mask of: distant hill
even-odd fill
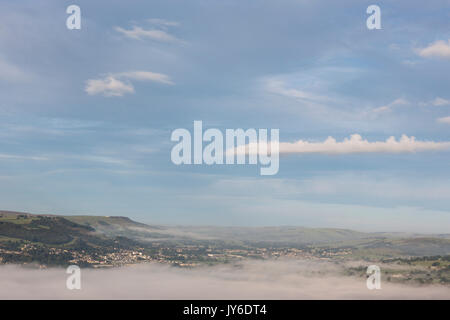
[[[117,241],[115,236],[108,237],[98,232],[96,228],[85,223],[78,223],[73,220],[77,219],[67,219],[67,217],[54,215],[38,215],[26,213],[7,211],[0,211],[0,241],[25,241],[38,244],[62,246],[69,248],[82,246],[87,249],[91,247],[115,247]]]
[[[127,217],[121,216],[99,216],[77,215],[72,216],[65,216],[65,218],[78,224],[96,227],[101,226],[106,226],[110,225],[126,227],[148,227],[147,225],[134,221]]]
[[[169,226],[149,225],[134,221],[127,217],[121,216],[76,216],[36,215],[28,213],[5,211],[0,211],[0,241],[23,240],[51,245],[78,246],[83,245],[88,248],[114,248],[118,246],[131,246],[139,244],[145,245],[154,242],[166,242],[174,244],[191,244],[209,242],[219,243],[223,246],[232,245],[249,245],[258,247],[307,246],[344,247],[354,248],[354,252],[364,255],[385,256],[408,255],[412,256],[450,254],[450,240],[448,235],[424,235],[401,233],[367,233],[344,229],[324,228],[308,228],[291,226],[271,227],[227,227],[205,226]]]

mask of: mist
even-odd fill
[[[399,285],[383,282],[381,290],[367,290],[365,277],[348,277],[339,275],[340,267],[328,262],[323,263],[303,261],[278,261],[252,261],[239,264],[183,269],[156,264],[143,264],[111,269],[81,269],[81,290],[70,290],[66,288],[66,281],[69,276],[63,268],[41,269],[10,265],[0,267],[0,299],[450,299],[450,288],[443,286],[413,286]]]

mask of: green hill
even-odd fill
[[[173,256],[177,256],[177,248],[181,250],[198,248],[196,255],[206,254],[205,248],[220,248],[224,250],[234,248],[249,250],[253,248],[300,248],[337,251],[347,249],[353,253],[348,258],[379,259],[397,257],[446,255],[450,254],[450,240],[448,235],[423,235],[400,233],[367,233],[344,229],[324,228],[308,228],[292,226],[272,227],[227,227],[205,226],[159,226],[140,223],[123,216],[71,216],[43,215],[6,211],[0,211],[0,249],[7,253],[9,247],[18,251],[19,245],[31,244],[44,248],[48,251],[52,248],[59,248],[96,255],[120,251],[122,249],[133,250],[140,248],[151,255],[157,252],[164,256],[164,250],[169,250]],[[8,255],[3,252],[3,258],[7,259]],[[19,259],[20,252],[13,259]],[[39,251],[36,255],[42,255]]]

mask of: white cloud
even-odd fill
[[[114,29],[118,32],[124,35],[129,38],[138,40],[149,39],[156,41],[163,42],[183,42],[168,32],[169,27],[177,27],[180,23],[163,19],[153,18],[151,19],[147,19],[147,22],[153,26],[153,28],[148,29],[138,26],[134,26],[128,30],[118,26],[117,25]]]
[[[442,40],[437,41],[424,48],[417,49],[417,52],[420,56],[425,57],[435,57],[446,58],[450,58],[450,39],[446,42]]]
[[[144,81],[151,81],[170,85],[174,84],[167,75],[163,74],[146,71],[133,71],[129,72],[110,74],[102,79],[89,79],[86,83],[85,91],[90,95],[102,94],[107,97],[122,96],[125,94],[131,94],[135,92],[133,85],[129,80]]]
[[[408,105],[409,103],[409,102],[402,98],[399,98],[386,105],[373,109],[373,112],[378,113],[388,112],[392,111],[393,108],[397,106]]]
[[[310,142],[302,140],[299,140],[293,143],[280,143],[280,153],[314,153],[337,154],[368,153],[402,153],[441,150],[450,149],[450,142],[418,141],[413,136],[409,137],[404,134],[398,141],[392,136],[385,141],[378,141],[370,142],[364,139],[358,134],[354,134],[349,137],[351,138],[346,138],[341,142],[336,141],[334,137],[328,137],[324,142]]]
[[[132,30],[127,30],[123,28],[119,27],[115,27],[115,30],[129,38],[140,40],[145,39],[149,39],[157,41],[166,42],[176,42],[180,40],[163,30],[151,29],[146,30],[138,26],[133,26]]]
[[[446,117],[439,118],[438,117],[437,122],[446,124],[450,124],[450,116]]]
[[[122,96],[128,93],[134,93],[134,88],[132,84],[123,82],[117,79],[112,76],[108,76],[103,79],[93,79],[87,80],[85,91],[90,95],[102,94],[107,97],[118,96]]]
[[[321,154],[343,154],[366,153],[404,153],[445,150],[450,149],[450,142],[418,141],[413,136],[409,137],[403,134],[398,141],[392,136],[385,141],[378,141],[370,142],[364,139],[358,134],[354,134],[338,143],[334,137],[329,137],[322,142],[311,142],[303,140],[299,140],[295,142],[281,142],[279,145],[279,152],[287,154],[291,153],[304,154],[318,153]],[[258,143],[250,143],[250,144],[236,148],[236,153],[249,153],[249,150],[257,150]],[[270,151],[270,142],[268,148]]]
[[[443,106],[450,105],[450,100],[443,99],[443,98],[438,97],[436,98],[432,101],[431,102],[432,105],[437,106]]]
[[[430,106],[434,106],[439,107],[446,106],[450,105],[450,100],[445,99],[440,97],[436,97],[435,99],[418,103],[419,106],[423,107]]]

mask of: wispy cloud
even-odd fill
[[[147,30],[137,26],[135,26],[129,30],[119,27],[115,27],[115,30],[129,38],[140,40],[145,39],[150,39],[163,42],[173,42],[177,41],[177,38],[169,34],[165,31],[152,29]]]
[[[135,93],[134,88],[131,83],[127,83],[117,79],[111,75],[101,79],[91,79],[87,80],[85,90],[89,95],[103,94],[105,97],[122,96],[128,93]]]
[[[167,75],[163,74],[146,71],[132,71],[130,72],[126,72],[111,74],[99,79],[89,79],[86,83],[85,91],[90,95],[102,94],[107,97],[113,97],[122,96],[126,94],[131,94],[135,92],[134,87],[130,81],[130,80],[141,81],[150,81],[170,85],[174,84]]]
[[[47,157],[39,156],[27,156],[11,154],[0,154],[0,160],[24,160],[41,161],[45,161],[49,159]]]
[[[429,57],[450,58],[450,38],[447,42],[442,40],[437,41],[432,43],[426,47],[417,49],[416,51],[420,56],[428,58]]]
[[[0,58],[0,81],[11,82],[21,82],[30,80],[32,76],[14,64],[1,57]]]
[[[409,102],[402,98],[399,98],[386,105],[381,106],[374,109],[372,111],[376,113],[381,113],[388,112],[392,111],[394,107],[408,105],[409,103]]]
[[[147,29],[140,26],[134,25],[131,29],[127,29],[117,26],[113,29],[126,37],[132,39],[138,40],[142,40],[147,39],[160,42],[172,43],[177,42],[182,42],[182,41],[168,32],[168,28],[177,26],[180,24],[178,22],[165,20],[163,19],[154,18],[152,19],[147,19],[146,21],[153,26]]]
[[[319,100],[325,100],[326,98],[304,90],[297,88],[293,88],[289,87],[285,81],[278,79],[266,79],[264,85],[267,92],[273,93],[284,96],[297,99],[314,101]]]
[[[129,163],[128,161],[123,159],[111,157],[110,156],[90,155],[78,155],[74,156],[63,156],[63,158],[78,160],[82,161],[95,162],[112,165],[128,165]]]
[[[450,105],[450,100],[445,99],[438,97],[436,98],[430,103],[434,106],[445,106]]]
[[[4,154],[0,154],[0,160],[11,160],[18,161],[16,160],[35,161],[46,161],[71,160],[101,163],[115,165],[128,165],[129,161],[119,158],[109,156],[86,154],[88,155],[70,154],[56,154],[34,155],[26,155],[8,154],[2,153]]]
[[[119,73],[115,74],[116,77],[120,77],[125,78],[132,80],[143,81],[152,81],[166,84],[173,85],[174,84],[167,75],[164,74],[145,71],[130,71],[132,72],[127,72]]]
[[[155,25],[163,27],[173,27],[181,25],[178,23],[180,22],[165,20],[166,19],[152,18],[151,19],[147,19],[148,22]]]
[[[438,124],[439,123],[450,124],[450,116],[446,117],[442,117],[437,119]]]
[[[418,105],[422,107],[431,106],[439,107],[450,106],[450,100],[441,97],[437,97],[431,100],[418,102]]]

